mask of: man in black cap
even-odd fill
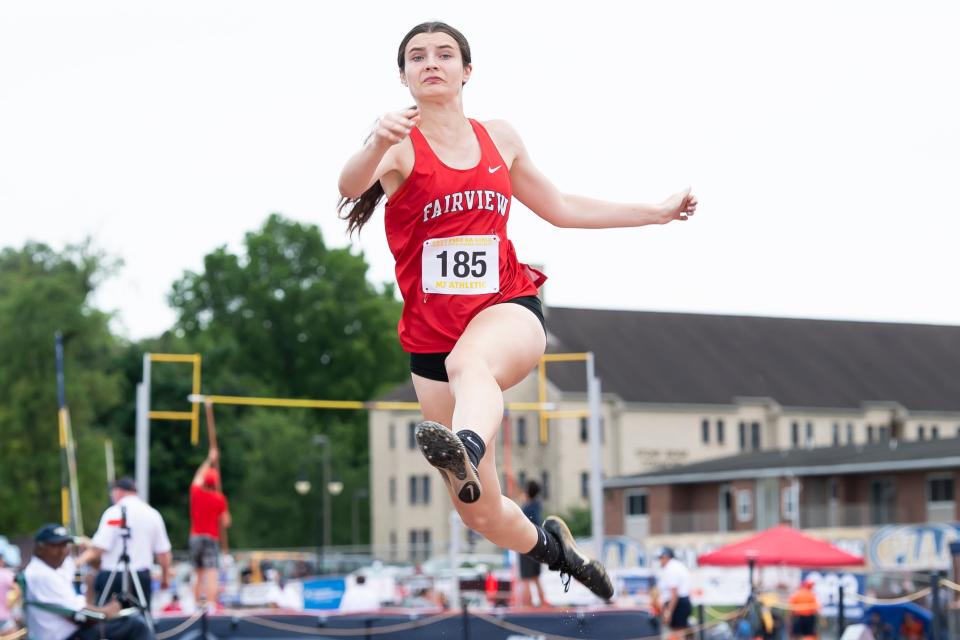
[[[111,489],[112,504],[102,515],[98,528],[91,540],[91,544],[78,558],[77,565],[94,564],[99,560],[101,568],[95,583],[98,600],[105,589],[111,575],[115,575],[109,590],[109,595],[120,594],[123,568],[121,562],[123,538],[127,534],[126,546],[130,571],[140,584],[148,608],[151,600],[151,580],[150,571],[155,559],[161,568],[161,588],[166,589],[169,585],[171,547],[163,520],[158,511],[139,498],[134,480],[129,477],[122,477],[114,482]],[[135,592],[123,595],[135,596]]]
[[[657,579],[660,598],[666,600],[662,610],[662,618],[671,630],[676,631],[689,628],[689,618],[692,612],[692,607],[689,597],[691,590],[691,578],[689,570],[676,558],[673,549],[663,546],[657,553],[661,569]]]
[[[73,539],[64,526],[49,524],[42,527],[35,536],[34,556],[23,572],[27,588],[24,596],[27,626],[31,637],[47,640],[91,640],[108,637],[113,640],[141,640],[153,637],[142,619],[137,615],[121,616],[121,604],[114,599],[103,607],[88,606],[84,597],[75,592],[69,580],[57,571],[69,552],[69,546]],[[89,618],[91,614],[105,619],[98,622]]]

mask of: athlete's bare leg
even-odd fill
[[[483,490],[478,501],[468,504],[463,502],[451,491],[451,500],[466,525],[497,545],[523,553],[529,552],[538,541],[537,530],[514,501],[502,495],[495,463],[496,435],[503,417],[503,391],[523,380],[536,365],[545,348],[545,335],[538,319],[527,309],[511,302],[488,307],[473,319],[446,361],[450,383],[439,382],[413,375],[413,381],[425,419],[451,427],[453,431],[469,429],[480,435],[486,443],[486,453],[477,468]]]

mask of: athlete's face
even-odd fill
[[[441,32],[416,34],[407,44],[405,51],[405,67],[401,72],[401,81],[410,88],[411,94],[416,98],[432,98],[458,95],[469,77],[472,69],[471,65],[464,66],[460,50],[456,42],[450,35]]]

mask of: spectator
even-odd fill
[[[543,607],[549,606],[546,600],[540,578],[542,564],[525,554],[519,554],[519,573],[520,577],[519,604],[523,606],[533,606],[533,588],[537,590],[538,606]],[[532,522],[538,525],[543,522],[542,511],[542,504],[538,498],[541,488],[537,481],[529,480],[526,485],[524,494],[525,498],[522,510],[525,516]]]
[[[13,629],[15,624],[8,603],[10,596],[16,597],[17,589],[13,571],[7,568],[6,558],[0,550],[0,633]]]
[[[922,621],[916,618],[909,612],[905,611],[903,621],[900,627],[899,640],[924,640],[924,625]]]
[[[375,611],[380,608],[380,603],[379,598],[371,586],[367,583],[364,575],[357,575],[355,578],[355,584],[347,588],[341,601],[339,609],[342,612],[366,612]]]
[[[189,543],[190,557],[197,574],[194,590],[197,604],[207,603],[214,604],[218,603],[220,561],[222,534],[232,524],[227,501],[221,490],[220,475],[218,471],[219,451],[212,446],[207,457],[197,470],[190,487],[190,505],[191,525]]]
[[[72,540],[65,527],[48,523],[36,533],[34,555],[24,571],[27,592],[23,598],[31,604],[25,604],[27,626],[31,637],[47,640],[92,640],[103,638],[114,640],[139,640],[153,638],[143,619],[137,615],[121,616],[121,605],[116,599],[112,600],[104,607],[87,606],[85,598],[75,592],[69,580],[58,570],[69,552],[69,545]],[[83,624],[76,622],[74,613],[92,612],[105,615],[107,619]],[[62,613],[51,610],[46,607],[63,608]]]
[[[873,636],[874,640],[894,640],[894,635],[892,626],[888,623],[884,622],[881,616],[878,612],[875,611],[870,614],[868,626]]]
[[[819,604],[813,590],[814,582],[809,578],[804,580],[794,593],[789,597],[791,620],[791,638],[795,640],[811,640],[817,638],[817,621],[819,610]]]
[[[689,596],[691,591],[691,576],[688,568],[675,558],[675,552],[670,547],[663,547],[658,553],[661,571],[658,577],[658,597],[667,599],[666,603],[662,607],[662,617],[671,631],[681,631],[689,628],[689,618],[692,612],[692,607]]]
[[[96,577],[94,589],[100,602],[111,574],[115,574],[108,596],[121,593],[123,568],[120,559],[122,551],[124,534],[128,532],[127,549],[131,573],[140,584],[148,609],[151,599],[151,580],[150,571],[155,557],[161,568],[161,588],[166,589],[169,585],[171,547],[162,517],[155,509],[139,498],[133,478],[123,477],[114,482],[111,491],[112,505],[104,512],[90,545],[76,560],[78,567],[100,561],[100,570]],[[134,592],[123,596],[135,596]]]

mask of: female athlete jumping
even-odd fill
[[[610,599],[614,591],[603,565],[579,552],[564,521],[552,515],[540,527],[528,520],[516,503],[502,495],[495,464],[495,437],[503,416],[503,391],[526,378],[545,351],[545,322],[537,291],[546,276],[519,262],[506,232],[511,200],[514,196],[536,214],[558,227],[593,228],[634,227],[686,219],[694,214],[698,201],[687,189],[658,204],[618,204],[562,193],[536,169],[517,132],[504,121],[479,122],[465,117],[461,98],[472,71],[470,48],[462,33],[444,23],[430,22],[415,26],[402,40],[398,52],[399,80],[408,87],[417,106],[383,116],[363,148],[351,157],[340,174],[341,214],[348,220],[348,231],[359,230],[369,219],[381,198],[386,194],[385,223],[387,240],[396,261],[396,275],[404,303],[399,329],[401,345],[410,354],[412,378],[425,420],[417,426],[416,439],[427,461],[441,472],[455,507],[466,525],[501,547],[512,549],[580,581],[601,599]]]

